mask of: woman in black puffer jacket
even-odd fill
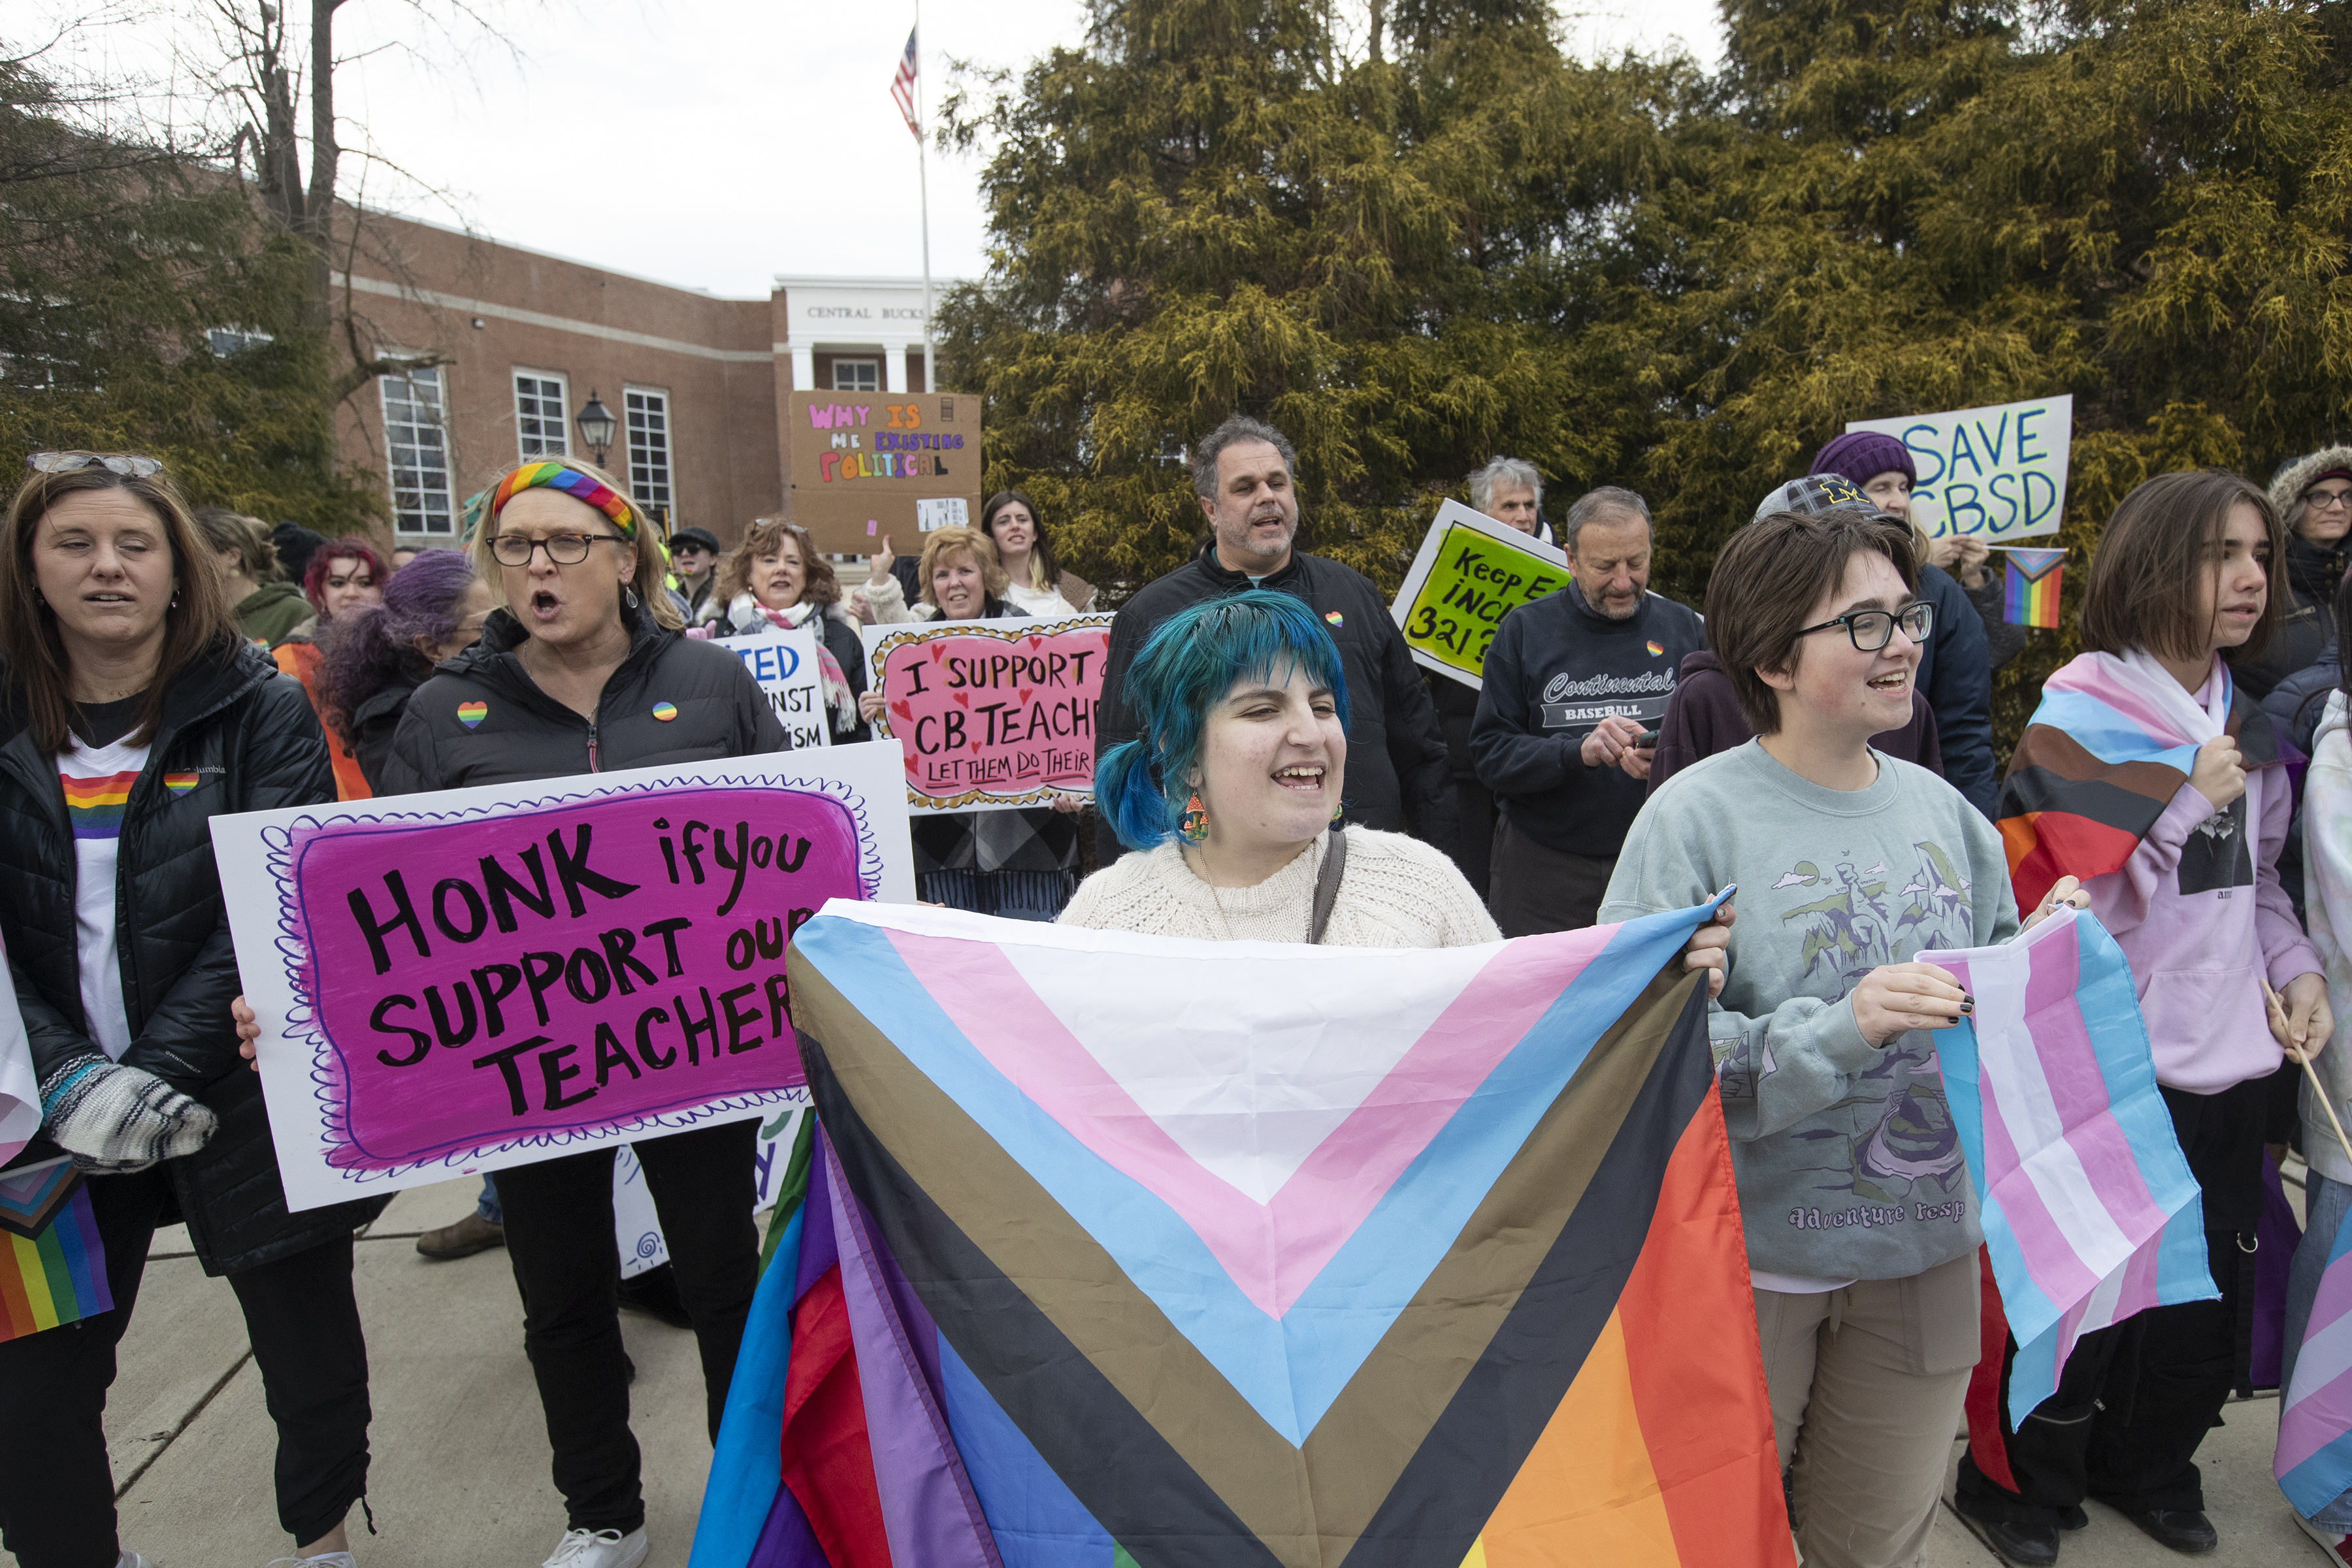
[[[101,1415],[154,1228],[182,1219],[205,1272],[227,1276],[238,1298],[279,1433],[277,1478],[280,1519],[305,1557],[343,1550],[343,1514],[365,1491],[369,1410],[365,1346],[352,1292],[352,1232],[383,1206],[380,1199],[290,1214],[285,1205],[259,1082],[242,1066],[228,1005],[240,986],[208,826],[215,816],[334,800],[330,754],[305,693],[239,635],[213,563],[174,487],[149,458],[45,453],[11,503],[0,545],[0,638],[8,670],[0,690],[0,926],[42,1089],[45,1135],[16,1158],[17,1166],[69,1154],[85,1172],[114,1309],[0,1344],[0,1540],[26,1568],[73,1568],[118,1561],[115,1506]]]
[[[492,611],[475,647],[443,664],[410,698],[382,770],[379,796],[477,785],[516,784],[588,773],[782,751],[786,737],[767,699],[733,652],[683,637],[662,582],[666,567],[618,480],[578,458],[522,464],[494,486],[475,553],[477,567],[506,607]],[[646,1553],[637,1446],[628,1426],[628,1365],[614,1298],[618,1268],[611,1197],[614,1147],[499,1170],[505,1244],[526,1306],[525,1336],[569,1518],[553,1558],[580,1568],[633,1568]],[[709,1431],[715,1438],[759,1270],[753,1205],[757,1121],[737,1121],[635,1142],[701,1354]]]

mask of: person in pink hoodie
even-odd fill
[[[2251,1312],[2266,1088],[2288,1045],[2325,1042],[2333,1026],[2319,958],[2296,921],[2275,868],[2293,808],[2287,770],[2266,714],[2233,680],[2233,666],[2261,654],[2284,602],[2282,527],[2264,492],[2236,475],[2210,470],[2163,475],[2137,487],[2111,518],[2092,563],[2081,626],[2084,652],[2054,674],[2012,757],[1998,815],[2021,904],[2062,873],[2081,876],[2093,910],[2129,958],[2159,1084],[2182,1151],[2200,1184],[2209,1260],[2220,1298],[2156,1308],[2079,1341],[2054,1394],[1997,1442],[1976,1440],[1962,1465],[1956,1505],[2013,1564],[2053,1563],[2061,1528],[2080,1528],[2086,1495],[2112,1504],[2164,1545],[2189,1553],[2216,1547],[2193,1456],[2237,1379]],[[2273,1020],[2264,985],[2284,994],[2284,1016]],[[2012,1340],[1997,1370],[2002,1408]]]

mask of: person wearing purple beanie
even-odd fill
[[[2002,578],[1990,570],[1988,549],[1981,540],[1953,535],[1929,540],[1914,525],[1926,564],[1950,575],[1964,591],[1984,628],[1991,668],[1998,669],[2021,651],[2027,640],[2027,628],[2005,621]],[[1917,479],[1910,452],[1897,437],[1877,431],[1853,431],[1835,437],[1815,455],[1811,473],[1837,474],[1853,481],[1883,510],[1909,521],[1910,493]]]

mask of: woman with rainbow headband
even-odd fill
[[[2293,807],[2286,764],[2269,721],[2233,674],[2263,653],[2286,603],[2283,531],[2267,495],[2237,475],[2208,470],[2164,474],[2134,489],[2105,526],[2082,613],[2083,653],[2053,675],[2011,762],[1998,816],[2018,902],[2034,900],[2063,872],[2080,876],[2093,910],[2128,957],[2164,1101],[2201,1197],[2207,1258],[2221,1298],[2158,1306],[2079,1339],[2053,1394],[2012,1430],[2004,1414],[2013,1344],[1980,1363],[1969,1397],[1970,1452],[1960,1467],[1956,1505],[2013,1564],[2054,1563],[2062,1528],[2080,1528],[2084,1498],[2096,1496],[2176,1552],[2208,1552],[2217,1545],[2194,1456],[2236,1381],[2251,1311],[2268,1079],[2288,1050],[2319,1052],[2332,1027],[2321,960],[2297,922],[2275,871]]]
[[[22,1087],[0,1058],[0,1162],[21,1167],[68,1159],[84,1174],[88,1220],[71,1286],[48,1269],[31,1332],[0,1309],[0,1543],[23,1568],[142,1568],[149,1559],[121,1548],[103,1415],[155,1229],[180,1221],[206,1275],[226,1276],[238,1301],[278,1433],[278,1516],[310,1568],[352,1568],[343,1519],[368,1487],[370,1409],[366,1347],[352,1288],[353,1231],[383,1208],[383,1198],[289,1213],[258,1080],[240,1068],[229,1008],[239,981],[209,826],[221,816],[321,804],[336,798],[327,748],[307,697],[244,637],[208,546],[163,465],[140,455],[36,453],[0,536],[0,930],[38,1092],[40,1137],[7,1160],[23,1130],[6,1113]],[[0,1300],[29,1297],[15,1262],[0,1258]],[[43,1251],[64,1257],[63,1214],[48,1226]]]
[[[409,700],[383,766],[380,796],[489,784],[516,785],[578,773],[782,751],[785,737],[767,699],[732,652],[682,635],[659,552],[643,540],[641,517],[611,474],[570,458],[521,464],[494,486],[471,551],[497,601],[474,647],[440,665]],[[506,1244],[525,1306],[525,1342],[542,1401],[555,1483],[565,1498],[568,1525],[548,1563],[568,1568],[635,1568],[647,1554],[637,1445],[629,1426],[629,1365],[618,1323],[611,1146],[499,1172]],[[711,1432],[715,1436],[759,1269],[752,1214],[757,1122],[737,1121],[635,1142],[701,1353]]]

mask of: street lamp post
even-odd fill
[[[592,388],[590,398],[578,413],[576,421],[583,442],[594,451],[596,463],[600,468],[605,466],[606,455],[613,445],[616,430],[616,420],[602,402],[595,389]]]

